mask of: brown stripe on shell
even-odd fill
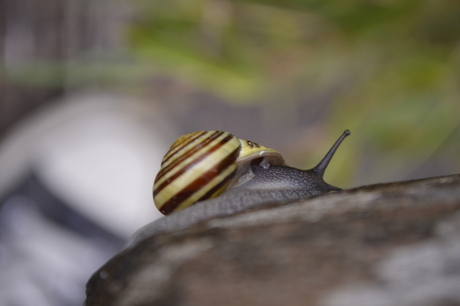
[[[237,170],[236,168],[233,172],[218,184],[211,189],[204,195],[199,199],[196,201],[198,202],[215,197],[220,194],[223,190],[221,190],[235,174]]]
[[[166,215],[171,213],[187,199],[192,195],[198,190],[207,184],[220,173],[227,168],[233,164],[239,152],[239,148],[237,148],[226,157],[222,160],[216,165],[212,167],[208,171],[185,187],[169,200],[164,203],[159,209],[162,213]],[[227,183],[230,179],[234,172],[232,174],[226,177],[223,184]]]
[[[201,149],[205,147],[213,141],[222,136],[225,132],[220,131],[216,131],[216,132],[210,135],[206,135],[206,139],[201,142],[198,142],[195,147],[188,151],[184,154],[180,151],[179,151],[171,156],[178,156],[172,163],[167,166],[162,168],[157,175],[155,182],[159,180],[164,176],[166,176],[171,169],[174,169],[178,165],[191,156]],[[196,161],[200,160],[210,153],[207,153],[213,151],[207,151],[199,157],[195,159]],[[235,136],[229,134],[224,140],[230,137],[226,142]],[[184,168],[191,166],[189,165],[185,165]],[[180,169],[182,170],[178,172],[183,172],[185,169]]]
[[[171,146],[169,150],[162,160],[161,165],[163,165],[168,162],[170,158],[194,141],[207,133],[209,133],[205,131],[198,131],[200,132],[196,132],[181,136],[179,139],[174,142]]]

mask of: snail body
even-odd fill
[[[173,145],[162,161],[162,167],[169,167],[165,170],[161,169],[155,181],[154,188],[154,199],[161,212],[171,213],[164,218],[159,219],[141,228],[130,241],[128,246],[132,247],[145,238],[161,233],[184,228],[212,217],[229,215],[264,204],[294,200],[341,190],[324,182],[323,175],[331,159],[344,138],[351,134],[347,129],[336,142],[317,166],[308,170],[302,170],[285,165],[284,160],[279,153],[272,149],[268,149],[253,142],[238,139],[229,133],[218,131],[191,133],[180,138]],[[188,171],[196,171],[204,173],[204,178],[194,173],[187,177],[192,177],[192,182],[186,181],[185,187],[176,185],[170,189],[172,193],[160,198],[159,205],[156,198],[161,191],[160,185],[166,188],[167,184],[175,181]],[[226,152],[218,157],[219,161],[202,162],[224,145]],[[179,161],[174,164],[180,169],[172,170],[171,163],[174,154]],[[214,141],[203,143],[203,135],[209,136],[213,135]],[[216,169],[226,169],[225,174],[220,176]],[[192,195],[198,194],[200,199],[193,203],[197,197],[189,201]],[[196,190],[191,187],[200,188],[205,185],[205,191]],[[225,167],[214,165],[221,165],[221,160],[226,160]],[[219,176],[224,183],[215,182]],[[198,162],[193,161],[192,154],[197,158]],[[170,205],[177,199],[179,204]],[[223,142],[221,146],[216,144]],[[191,138],[196,140],[185,140]],[[166,202],[168,206],[164,208]],[[232,160],[231,164],[228,159]]]

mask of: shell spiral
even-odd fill
[[[162,160],[161,169],[155,179],[153,190],[154,203],[160,211],[166,215],[185,208],[197,202],[218,196],[222,192],[226,189],[237,170],[237,165],[236,161],[240,152],[241,145],[239,139],[227,132],[219,131],[200,131],[181,136],[171,147]]]

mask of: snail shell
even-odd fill
[[[183,209],[200,201],[216,197],[229,188],[237,186],[251,179],[251,172],[247,171],[250,164],[256,162],[265,168],[271,165],[284,165],[284,160],[279,152],[265,147],[251,141],[240,139],[227,132],[219,131],[200,131],[181,136],[171,147],[162,160],[161,168],[155,179],[153,190],[154,203],[160,211],[166,215]]]

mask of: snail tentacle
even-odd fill
[[[322,177],[323,177],[325,171],[331,160],[338,148],[345,138],[351,134],[350,130],[345,130],[344,132],[334,144],[325,156],[312,170]]]

